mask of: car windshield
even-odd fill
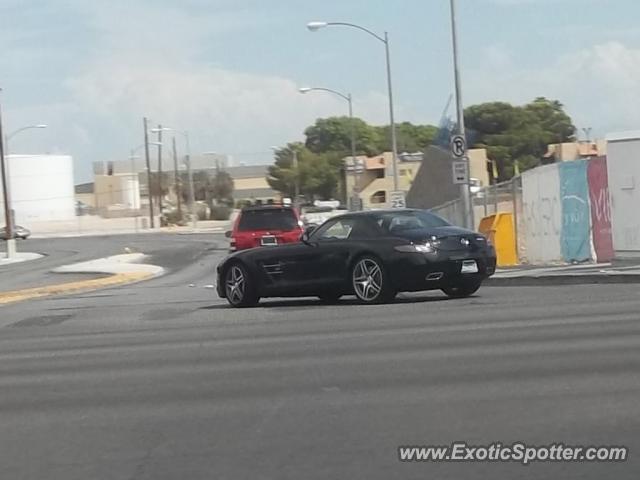
[[[242,211],[238,227],[238,231],[273,230],[282,230],[286,231],[295,229],[298,225],[297,219],[293,211],[286,208],[280,209],[251,210]]]
[[[381,214],[378,219],[378,225],[382,227],[385,231],[392,233],[396,233],[400,231],[441,227],[450,225],[448,222],[438,216],[428,212],[422,211],[410,211],[406,212],[393,212]]]

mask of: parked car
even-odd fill
[[[230,251],[244,250],[262,246],[271,247],[287,243],[298,242],[303,231],[303,224],[295,208],[289,206],[270,205],[266,206],[257,206],[244,208],[239,214],[234,224],[232,231],[225,233],[230,240]]]
[[[31,234],[30,230],[22,226],[16,225],[13,230],[13,238],[26,240]],[[7,240],[8,237],[6,227],[1,227],[0,232],[0,239]]]
[[[310,225],[318,226],[320,225],[329,219],[337,215],[346,212],[343,210],[339,210],[330,206],[312,206],[303,208],[301,217],[305,226],[312,226]]]
[[[451,225],[443,219],[427,211],[406,209],[408,210],[377,210],[352,213],[333,217],[319,227],[306,230],[301,238],[301,242],[264,249],[255,249],[234,253],[217,266],[217,290],[220,297],[226,298],[233,307],[255,306],[261,297],[286,297],[317,296],[327,302],[335,302],[343,295],[354,294],[361,303],[371,304],[387,302],[393,299],[398,292],[440,289],[450,297],[466,297],[476,292],[486,278],[495,272],[496,250],[483,235]]]

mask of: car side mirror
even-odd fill
[[[309,225],[302,234],[300,238],[301,242],[304,243],[308,245],[310,244],[310,237],[317,227],[316,225]]]
[[[232,232],[230,231],[226,231],[225,233],[225,237],[227,238],[231,238],[232,234]]]

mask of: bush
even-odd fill
[[[231,214],[231,208],[224,206],[219,205],[213,207],[210,213],[210,220],[228,220]]]
[[[167,225],[177,225],[182,226],[186,225],[186,217],[183,211],[181,216],[177,210],[173,210],[164,214],[162,223],[166,226]]]

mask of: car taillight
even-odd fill
[[[233,237],[231,237],[230,240],[230,251],[235,251],[237,248],[236,243],[236,239]]]

